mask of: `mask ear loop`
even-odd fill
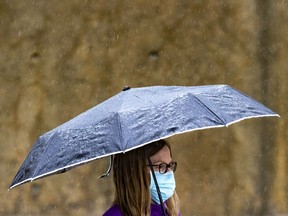
[[[109,176],[112,169],[113,163],[113,158],[114,158],[112,154],[109,158],[110,158],[108,170],[105,172],[107,173],[105,173],[98,177],[101,178],[108,177]]]
[[[150,170],[152,173],[153,179],[155,183],[156,187],[156,188],[160,202],[161,206],[162,214],[162,216],[166,216],[164,205],[161,194],[160,190],[156,177],[152,164],[150,157],[147,157],[150,169]],[[152,182],[152,179],[151,180]]]

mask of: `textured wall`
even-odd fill
[[[288,214],[288,184],[287,109],[288,27],[287,2],[282,0],[247,0],[235,1],[229,0],[211,1],[207,0],[183,1],[149,1],[145,0],[127,1],[86,1],[69,0],[65,1],[3,0],[0,4],[0,138],[0,160],[1,186],[0,215],[100,215],[109,205],[113,199],[112,178],[102,179],[97,178],[107,167],[107,160],[97,161],[70,171],[62,175],[54,176],[21,186],[8,192],[7,188],[32,145],[39,135],[51,129],[118,92],[126,85],[133,87],[151,85],[194,85],[226,83],[258,99],[281,115],[281,119],[258,119],[248,120],[224,129],[206,130],[174,137],[172,139],[175,158],[179,164],[176,177],[183,215],[265,215]]]

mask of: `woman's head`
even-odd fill
[[[147,158],[151,158],[152,164],[158,164],[162,162],[166,163],[170,163],[172,159],[171,149],[169,143],[164,140],[160,140],[128,152],[124,154],[118,154],[114,156],[113,170],[114,176],[114,181],[116,192],[115,202],[117,203],[124,215],[149,215],[150,206],[151,202],[150,189],[150,182],[151,182]],[[167,205],[169,202],[167,200]],[[163,151],[163,154],[160,153]]]

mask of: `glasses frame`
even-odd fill
[[[153,165],[150,166],[154,167],[158,167],[158,170],[160,174],[164,174],[168,172],[168,168],[169,169],[174,172],[176,171],[177,167],[177,162],[175,161],[171,161],[169,164],[165,163],[164,162],[156,165],[151,164]],[[160,170],[163,170],[163,166],[165,166],[165,168],[164,172]],[[149,166],[148,164],[147,166]]]

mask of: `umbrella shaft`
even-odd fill
[[[155,183],[156,187],[156,188],[160,202],[161,206],[162,214],[162,216],[166,216],[165,211],[164,205],[161,194],[159,186],[157,181],[156,176],[154,172],[154,171],[151,160],[148,156],[148,158],[149,166],[152,173],[153,179]],[[151,180],[152,182],[152,179]]]

